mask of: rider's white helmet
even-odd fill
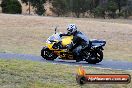
[[[69,24],[67,28],[68,32],[72,34],[77,31],[77,26],[74,24]]]

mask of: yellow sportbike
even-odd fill
[[[56,33],[54,34],[47,39],[46,43],[44,43],[44,46],[41,51],[41,55],[44,59],[49,60],[55,60],[57,58],[64,60],[76,60],[76,59],[71,49],[70,51],[67,47],[70,43],[71,44],[73,37],[74,36],[68,36],[60,37],[60,33]],[[85,48],[81,50],[81,61],[85,61],[91,64],[95,64],[101,62],[103,58],[103,46],[105,46],[106,42],[103,40],[98,40],[94,39],[96,40],[90,40],[89,43],[89,47],[85,47]]]

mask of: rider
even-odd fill
[[[70,35],[68,36],[73,35],[73,39],[71,44],[67,46],[71,51],[72,49],[72,51],[74,55],[75,57],[76,55],[75,59],[76,57],[76,62],[82,61],[81,60],[81,54],[80,53],[82,49],[89,45],[89,41],[88,37],[81,32],[77,30],[77,26],[74,24],[69,24],[67,28],[67,32],[68,30],[67,34],[61,34],[61,36],[66,35]]]

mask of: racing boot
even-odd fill
[[[82,61],[81,58],[80,54],[79,56],[76,56],[76,62],[78,62]]]

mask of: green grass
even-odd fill
[[[132,87],[132,83],[128,84],[87,84],[83,86],[81,86],[77,84],[75,79],[78,66],[71,66],[55,64],[43,62],[42,63],[40,62],[27,61],[12,59],[14,60],[10,60],[0,59],[0,88],[130,88]],[[85,67],[87,73],[94,74],[100,74],[115,73],[120,74],[118,73],[125,74],[131,74],[132,76],[132,72],[130,71],[118,71],[114,70],[102,69],[91,67]]]

